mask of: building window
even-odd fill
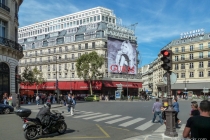
[[[185,55],[183,53],[181,56],[181,60],[185,60]]]
[[[72,50],[75,50],[75,46],[73,44],[72,46]]]
[[[61,64],[59,64],[59,71],[61,71]]]
[[[56,48],[54,48],[54,53],[56,53]]]
[[[81,50],[81,44],[79,44],[78,47],[79,50]]]
[[[95,42],[92,42],[92,48],[95,49]]]
[[[72,59],[74,59],[74,54],[72,54]]]
[[[35,62],[37,62],[37,58],[35,58]]]
[[[208,57],[210,57],[210,51],[208,51]]]
[[[43,41],[43,47],[44,47],[48,46],[48,42],[47,41]]]
[[[42,72],[42,66],[39,66],[40,72]]]
[[[65,78],[67,78],[67,73],[65,73]]]
[[[194,77],[194,72],[190,72],[189,78],[190,77]]]
[[[208,67],[210,67],[210,61],[208,61]]]
[[[181,47],[182,52],[185,52],[185,47]]]
[[[203,62],[199,62],[199,68],[203,68]]]
[[[50,71],[50,65],[48,65],[48,71]]]
[[[210,71],[208,71],[208,77],[210,77]]]
[[[175,48],[175,51],[176,53],[180,51],[179,50],[178,48]]]
[[[185,73],[181,73],[181,78],[185,78]]]
[[[193,63],[190,63],[189,68],[191,69],[195,68],[194,67]]]
[[[40,50],[40,54],[42,54],[42,50]]]
[[[72,74],[72,78],[76,77],[75,76],[73,72]]]
[[[59,44],[63,44],[64,42],[64,37],[60,38],[57,38],[56,43]]]
[[[65,51],[68,51],[68,46],[65,46]]]
[[[72,70],[74,70],[74,63],[72,63]]]
[[[199,58],[203,58],[203,52],[199,52]]]
[[[67,70],[67,64],[65,62],[64,69]]]
[[[193,45],[190,45],[190,51],[193,51]]]
[[[56,69],[56,67],[54,63],[53,65],[53,71],[57,70]]]
[[[59,52],[62,52],[62,48],[60,46],[59,48]]]
[[[185,69],[185,64],[181,64],[181,69]]]
[[[50,57],[48,57],[48,62],[50,62]]]
[[[200,73],[199,71],[199,77],[204,77],[203,72],[202,70]]]
[[[175,56],[175,61],[178,61],[178,56]]]
[[[189,54],[189,59],[192,60],[193,58],[193,54]]]
[[[208,48],[210,48],[210,42],[208,42]]]
[[[7,22],[4,21],[0,19],[0,37],[2,37],[6,38],[7,32]]]
[[[78,59],[81,55],[81,53],[78,53]]]
[[[50,73],[49,75],[48,73],[48,79],[52,78],[51,77]]]
[[[48,53],[51,53],[51,51],[52,50],[48,49]]]
[[[177,64],[175,64],[175,70],[178,70],[179,69],[179,65]]]
[[[88,43],[85,43],[85,49],[88,49]]]
[[[177,77],[178,79],[179,77],[179,73],[176,73]]]
[[[108,62],[105,62],[105,68],[108,68]]]
[[[203,44],[199,44],[199,49],[202,50],[203,50]]]

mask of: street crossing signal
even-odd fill
[[[160,66],[165,70],[168,71],[172,70],[172,51],[170,50],[162,50],[161,53],[163,56],[161,59],[163,62],[164,63]]]

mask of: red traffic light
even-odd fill
[[[162,55],[167,57],[168,55],[169,57],[170,53],[168,50],[162,50],[161,53]]]

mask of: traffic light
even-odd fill
[[[161,66],[163,69],[167,71],[172,70],[172,51],[170,50],[162,50],[161,53],[163,56],[161,59],[163,62],[163,64]]]

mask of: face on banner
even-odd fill
[[[112,73],[121,73],[136,74],[137,69],[136,58],[137,57],[136,52],[136,46],[135,44],[131,44],[128,40],[121,40],[110,38],[108,40],[108,71]]]

